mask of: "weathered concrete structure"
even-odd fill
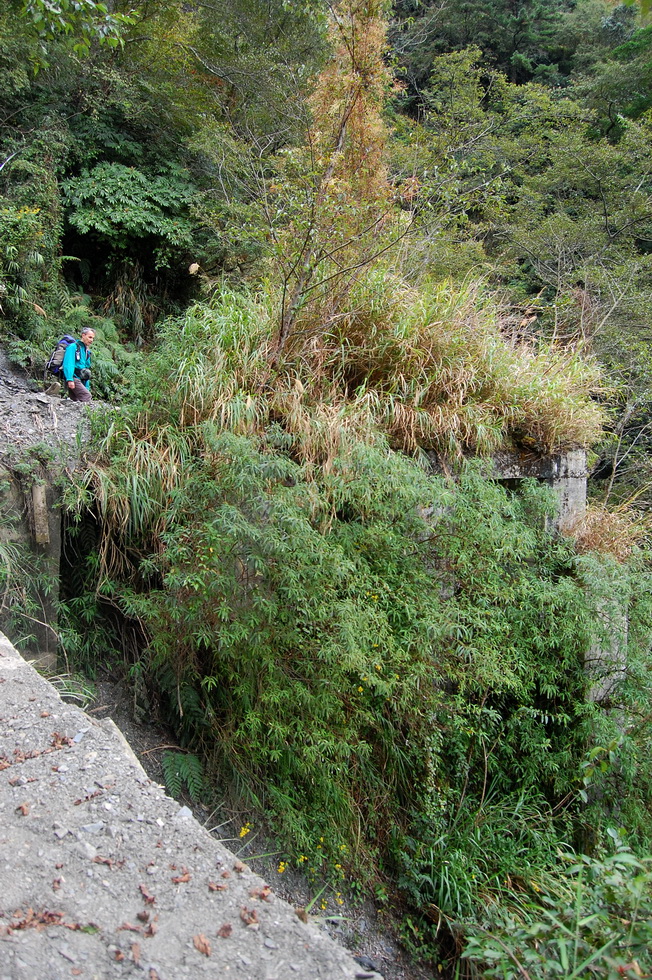
[[[20,481],[13,470],[0,464],[0,483],[4,485],[4,492],[0,493],[0,506],[4,514],[13,518],[12,526],[1,528],[0,533],[3,539],[30,549],[39,560],[43,574],[48,578],[48,588],[38,590],[39,611],[33,616],[30,624],[33,641],[28,645],[33,657],[45,666],[55,669],[57,661],[58,635],[56,631],[60,576],[61,540],[61,512],[59,506],[60,491],[54,484],[47,473],[31,474],[29,480]]]
[[[551,487],[558,499],[558,519],[556,525],[560,531],[569,529],[583,518],[586,512],[587,478],[586,450],[577,449],[545,457],[508,452],[502,452],[494,455],[488,475],[497,480],[508,482],[534,478]]]
[[[68,471],[77,465],[88,430],[88,423],[82,404],[47,394],[39,390],[39,385],[14,368],[0,349],[0,514],[11,521],[0,526],[0,540],[32,552],[48,582],[47,588],[38,589],[36,609],[29,624],[29,633],[34,637],[30,647],[34,656],[50,666],[55,666],[57,652],[56,613],[60,575],[61,529],[60,492]]]
[[[181,807],[147,776],[112,722],[99,722],[62,700],[0,633],[0,874],[3,885],[0,897],[0,980],[69,980],[74,977],[102,980],[142,977],[146,980],[294,980],[363,980],[382,980],[377,973],[360,967],[350,954],[310,921],[305,922],[254,873],[198,824],[187,807]]]

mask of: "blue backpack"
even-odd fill
[[[69,344],[77,344],[76,360],[80,360],[79,342],[72,335],[65,334],[57,343],[45,365],[45,373],[50,373],[56,376],[60,376],[65,352]]]

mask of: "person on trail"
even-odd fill
[[[93,399],[90,390],[90,379],[91,359],[90,348],[95,337],[95,331],[89,327],[83,327],[79,341],[69,344],[65,352],[62,365],[62,371],[68,390],[69,397],[73,400],[83,402],[89,402]]]

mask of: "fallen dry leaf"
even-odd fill
[[[138,912],[136,916],[138,920],[142,922],[147,923],[149,920],[150,913],[145,910]]]
[[[72,968],[70,972],[71,972],[71,975],[76,976],[81,976],[83,972],[82,969],[78,968]]]
[[[130,931],[138,933],[142,931],[140,926],[136,926],[128,922],[124,922],[121,926],[118,927],[118,931]]]
[[[101,864],[109,866],[112,870],[114,864],[114,860],[110,858],[97,855],[92,859],[94,864],[95,863]]]
[[[236,860],[233,866],[233,868],[236,872],[241,873],[246,870],[246,866],[242,861]]]
[[[50,714],[49,712],[44,710],[44,711],[41,712],[40,715],[41,718],[45,718],[50,716]]]
[[[145,929],[143,933],[145,937],[151,937],[155,936],[158,930],[158,926],[156,921],[152,921]]]
[[[223,871],[221,875],[222,878],[229,878],[231,875],[229,871]]]
[[[209,942],[205,935],[199,934],[193,937],[193,942],[195,947],[199,952],[208,957],[211,955],[211,947]]]
[[[27,816],[30,811],[30,803],[25,802],[16,808],[16,812],[20,812],[23,816]]]
[[[144,885],[140,884],[139,888],[142,895],[144,899],[147,904],[155,904],[155,897],[149,893]]]
[[[137,967],[140,963],[141,949],[139,943],[133,943],[131,946],[131,951],[134,963]]]
[[[77,806],[83,803],[83,802],[87,802],[103,794],[103,790],[98,789],[93,792],[87,795],[83,798],[80,798],[74,801],[74,805]]]
[[[241,906],[240,917],[247,926],[258,925],[258,918],[257,913],[255,909],[249,909],[245,906]]]
[[[85,926],[78,922],[74,923],[70,923],[62,922],[61,925],[66,928],[72,931],[80,931],[85,928],[91,925],[94,929],[98,929],[97,924],[88,922]]]
[[[303,923],[308,923],[309,919],[305,909],[301,907],[296,907],[295,912],[296,914]]]
[[[264,885],[265,886],[253,888],[249,893],[251,897],[260,899],[261,900],[268,900],[272,890],[270,886]]]
[[[171,878],[172,882],[176,884],[185,883],[191,880],[191,876],[189,872],[185,869],[183,869],[183,873],[181,875]]]
[[[208,881],[208,887],[210,891],[219,891],[226,890],[228,886],[224,884],[219,884],[213,881]]]
[[[72,746],[73,742],[71,738],[62,734],[58,732],[53,732],[51,739],[51,746],[56,749],[60,749],[64,747]]]
[[[63,921],[64,913],[59,911],[54,912],[47,910],[39,913],[34,911],[32,908],[28,908],[23,917],[17,921],[13,921],[23,914],[20,910],[14,913],[11,922],[8,927],[8,933],[29,928],[34,928],[38,929],[53,925],[64,925]]]
[[[217,936],[221,938],[228,938],[232,935],[233,927],[231,923],[224,923],[217,931]]]
[[[61,886],[61,878],[57,878],[53,880],[52,884],[52,888],[55,892],[59,890]]]
[[[118,948],[115,952],[114,956],[116,961],[120,961],[124,960],[124,953],[120,950]]]

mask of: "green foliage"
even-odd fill
[[[185,425],[211,419],[237,432],[261,432],[273,418],[281,421],[301,458],[324,459],[350,438],[374,439],[377,431],[388,433],[392,445],[409,451],[433,447],[452,457],[469,448],[484,454],[524,435],[541,450],[554,451],[562,447],[590,442],[600,431],[600,409],[589,395],[597,382],[596,367],[575,352],[549,345],[510,344],[504,339],[494,303],[476,286],[458,290],[449,283],[412,288],[386,271],[358,276],[350,297],[354,305],[322,339],[320,347],[311,343],[311,315],[298,320],[302,338],[286,352],[283,372],[277,376],[271,396],[266,389],[276,291],[255,298],[224,288],[210,306],[196,304],[182,320],[169,321],[161,331],[161,349],[149,366],[155,372],[141,386],[146,394],[142,407]],[[324,412],[321,403],[326,393],[332,409]]]
[[[51,674],[46,671],[45,675],[50,683],[57,691],[64,702],[75,704],[86,711],[95,700],[97,695],[96,688],[83,673],[65,673]]]
[[[35,638],[34,625],[44,623],[47,617],[43,607],[43,598],[55,593],[56,583],[52,568],[44,557],[33,551],[24,543],[15,539],[14,530],[18,521],[8,508],[4,496],[0,503],[0,627],[18,649],[25,650],[32,646]],[[7,490],[4,484],[0,489]]]
[[[165,751],[161,758],[161,764],[163,769],[166,787],[171,796],[178,799],[186,787],[192,801],[198,801],[205,792],[205,784],[202,763],[198,757],[189,753]]]
[[[650,839],[649,639],[652,621],[647,558],[634,552],[626,564],[576,551],[548,530],[555,502],[528,481],[512,495],[460,460],[510,445],[541,453],[591,443],[600,433],[605,395],[591,348],[618,374],[607,454],[630,481],[609,480],[608,496],[646,501],[642,486],[649,455],[646,351],[650,276],[649,32],[628,9],[587,0],[576,3],[396,3],[392,35],[407,87],[389,112],[382,3],[341,19],[325,68],[325,5],[309,2],[136,3],[138,19],[99,4],[18,0],[0,15],[0,193],[0,299],[13,354],[36,366],[59,334],[95,325],[93,393],[125,402],[124,409],[90,416],[101,452],[65,490],[67,512],[84,515],[69,543],[60,629],[63,652],[92,672],[97,662],[116,658],[153,689],[185,750],[164,757],[168,788],[200,796],[213,777],[265,812],[312,869],[356,870],[363,883],[384,872],[410,900],[412,939],[470,934],[469,966],[490,976],[547,976],[626,969],[646,933],[635,902],[646,908],[647,873],[621,848],[611,856],[599,851],[616,817],[644,842]],[[0,579],[8,616],[36,616],[20,578],[33,568],[14,548],[9,527],[0,537]],[[587,652],[604,646],[629,660],[606,713],[587,698],[597,677],[585,672]],[[437,449],[456,478],[433,477],[421,463],[424,449]],[[559,870],[572,846],[597,853]],[[629,634],[610,645],[624,609],[630,614]],[[633,925],[621,949],[614,937],[618,917]],[[149,354],[126,351],[125,335]]]
[[[278,450],[280,429],[273,425],[260,437],[234,436],[205,421],[193,436],[201,441],[180,468],[163,438],[156,452],[134,456],[125,436],[110,436],[132,462],[102,477],[100,504],[112,538],[122,526],[120,549],[140,570],[131,583],[106,585],[128,615],[142,621],[151,637],[147,669],[166,699],[189,748],[208,753],[212,766],[231,772],[234,783],[265,799],[280,825],[304,852],[314,846],[316,827],[334,852],[343,841],[360,854],[372,855],[394,826],[406,826],[406,812],[445,815],[457,796],[461,772],[474,799],[482,792],[481,772],[504,792],[518,785],[561,794],[579,763],[590,728],[581,658],[591,636],[590,611],[580,584],[571,577],[571,551],[543,530],[551,502],[531,486],[517,499],[470,472],[455,491],[382,446],[350,442],[345,455],[336,452],[319,476]],[[146,594],[137,583],[143,574],[149,583]]]
[[[11,0],[12,6],[18,7],[21,15],[40,43],[34,54],[34,69],[48,66],[48,47],[51,39],[62,37],[75,55],[87,55],[93,42],[113,48],[118,47],[122,41],[121,34],[124,27],[134,22],[133,15],[111,12],[107,4],[93,0]]]
[[[159,174],[146,174],[134,168],[115,163],[100,163],[91,170],[63,182],[62,187],[69,223],[83,234],[92,232],[111,247],[122,250],[133,244],[134,239],[151,239],[157,267],[168,264],[171,247],[190,249],[192,241],[191,224],[186,216],[195,189],[178,167]]]
[[[406,836],[400,843],[397,859],[401,870],[399,882],[417,908],[422,909],[436,928],[460,929],[482,917],[482,910],[488,906],[522,908],[528,896],[535,896],[544,886],[555,891],[555,867],[558,861],[560,828],[556,827],[549,805],[533,791],[510,795],[493,788],[481,801],[461,800],[451,819],[444,822],[440,813],[439,821],[420,826],[418,836]],[[424,922],[424,936],[429,931]]]
[[[641,862],[620,839],[617,831],[611,831],[616,843],[615,853],[579,858],[572,854],[560,854],[561,865],[556,892],[541,889],[537,902],[527,902],[518,914],[488,914],[488,927],[471,928],[463,958],[481,968],[483,977],[509,980],[518,975],[526,975],[534,980],[552,980],[555,976],[573,980],[588,976],[616,980],[620,977],[639,978],[651,970],[652,927],[650,921],[652,910],[652,875],[648,861]]]
[[[3,242],[0,258],[0,304],[4,314],[16,311],[20,304],[28,301],[30,297],[29,288],[37,277],[33,273],[45,263],[39,248],[42,232],[38,209],[24,207],[20,208],[5,206],[0,211],[0,231]]]
[[[618,690],[627,710],[639,711],[649,689],[643,666],[649,625],[644,596],[648,584],[606,558],[577,558],[570,542],[547,531],[555,506],[550,494],[526,480],[516,496],[489,482],[480,468],[464,467],[455,482],[437,479],[388,446],[382,431],[408,382],[439,384],[439,406],[458,391],[463,376],[471,405],[477,376],[484,407],[494,403],[513,427],[521,406],[540,413],[554,372],[545,349],[526,352],[533,373],[526,383],[513,368],[521,355],[478,315],[474,293],[462,317],[452,295],[406,288],[377,275],[359,279],[354,315],[337,335],[338,360],[322,348],[320,369],[289,370],[269,385],[270,297],[220,289],[211,306],[196,304],[184,318],[166,323],[157,352],[135,375],[139,410],[107,420],[102,459],[86,475],[85,487],[71,488],[82,508],[91,487],[100,517],[98,592],[143,629],[148,641],[135,669],[154,688],[184,747],[250,805],[264,808],[276,828],[314,868],[337,863],[368,881],[381,866],[395,877],[417,911],[458,937],[489,903],[517,915],[539,892],[563,889],[556,876],[558,846],[600,842],[605,820],[630,787],[639,803],[627,815],[646,834],[648,724],[618,743],[609,770],[588,773],[582,762],[619,738],[615,722],[587,701],[586,652],[608,633],[605,603],[617,596],[639,624],[629,639],[630,660],[642,669]],[[556,391],[568,398],[572,376],[567,359]],[[430,929],[412,916],[413,944],[424,943]],[[438,325],[428,339],[438,357],[426,354],[424,322]],[[505,397],[515,398],[508,411],[498,397],[503,371]],[[170,787],[183,776],[170,760]]]
[[[434,59],[444,51],[454,51],[476,43],[486,54],[486,61],[509,74],[511,82],[523,83],[547,68],[552,68],[554,80],[558,77],[560,67],[567,70],[568,51],[560,48],[556,38],[561,28],[564,5],[558,1],[529,0],[515,5],[505,0],[467,0],[441,8],[430,0],[421,4],[400,0],[397,6],[400,15],[395,45],[405,66],[412,100],[416,101],[426,85]]]

